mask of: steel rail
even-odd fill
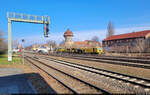
[[[103,94],[111,94],[111,93],[105,90],[94,85],[84,81],[78,78],[64,72],[60,70],[48,65],[43,62],[36,59],[28,56],[26,54],[26,57],[31,58],[31,59],[36,61],[39,62],[39,63],[44,65],[55,70],[57,70],[57,71],[66,75],[73,78],[74,79],[79,81],[91,87],[103,92]]]
[[[36,67],[44,72],[56,80],[60,83],[65,87],[68,89],[72,92],[74,93],[72,94],[76,94],[78,93],[71,88],[58,79],[52,75],[47,72],[37,65],[35,65],[32,61],[25,57],[25,61],[26,60]]]
[[[141,59],[131,58],[122,57],[120,58],[121,57],[111,56],[113,57],[107,56],[86,56],[84,55],[80,56],[76,55],[78,56],[74,55],[76,56],[73,55],[71,56],[78,57],[91,58],[98,59],[102,59],[113,60],[122,61],[131,62],[145,64],[150,64],[150,60]]]
[[[136,82],[124,79],[126,77],[129,77],[131,79],[136,79],[136,80],[148,82],[150,84],[150,80],[146,79],[133,76],[123,74],[114,72],[101,69],[92,67],[79,64],[71,62],[60,60],[52,58],[50,59],[47,57],[48,58],[42,57],[44,59],[55,62],[65,65],[80,69],[94,73],[101,75],[103,75],[107,77],[113,78],[119,80],[120,80],[131,83],[137,85],[138,85],[145,88],[150,88],[150,85],[148,87],[148,85]],[[94,71],[88,69],[84,69],[87,68],[89,68],[95,70],[106,72],[114,74],[117,74],[119,76],[123,76],[124,78],[120,78],[113,76],[109,75]],[[86,67],[84,68],[80,68],[82,67]],[[64,64],[67,63],[69,64]],[[80,66],[81,66],[81,67],[77,67]],[[72,65],[69,65],[70,64]]]
[[[132,63],[120,61],[116,61],[114,58],[115,61],[102,59],[99,59],[86,57],[79,56],[81,57],[68,56],[54,55],[51,56],[56,56],[60,57],[69,58],[82,60],[91,61],[97,62],[101,62],[109,64],[121,65],[133,67],[142,68],[146,69],[150,69],[150,66],[148,66],[149,65],[148,62],[146,66],[146,64],[146,62],[144,66],[144,63]]]

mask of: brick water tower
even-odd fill
[[[65,42],[65,47],[70,48],[72,45],[73,44],[72,39],[73,35],[72,30],[71,32],[68,28],[67,30],[64,34]]]

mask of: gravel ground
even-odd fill
[[[45,70],[60,80],[67,85],[72,88],[79,93],[94,93],[92,94],[97,93],[102,93],[94,89],[90,89],[92,88],[88,86],[83,83],[82,83],[78,81],[76,81],[76,80],[61,73],[48,67],[41,64],[35,63],[39,65],[38,66],[42,67],[43,69],[44,67],[44,71]],[[33,62],[35,62],[34,60]]]
[[[117,65],[109,64],[98,62],[89,61],[81,60],[74,59],[68,58],[59,57],[49,56],[50,58],[54,58],[70,62],[74,62],[78,64],[82,64],[87,66],[91,66],[97,68],[103,69],[116,72],[124,74],[127,74],[133,76],[144,78],[150,79],[150,75],[148,74],[150,74],[150,70],[148,69],[140,68],[132,67]]]
[[[49,61],[42,59],[40,60],[48,64],[49,62],[49,65],[58,69],[66,72],[70,74],[80,78],[85,81],[87,81],[94,84],[95,85],[102,88],[106,89],[110,92],[117,93],[137,93],[135,94],[141,93],[145,93],[144,89],[140,87],[136,88],[135,89],[135,85],[132,85],[132,84],[117,80],[112,79],[114,80],[110,79],[112,78],[106,77],[101,75],[101,76],[97,74],[92,73],[82,70],[68,66],[64,65],[54,62]]]
[[[78,64],[81,64],[94,67],[103,69],[117,72],[125,74],[129,74],[130,75],[139,77],[144,78],[150,79],[149,72],[150,74],[150,70],[146,69],[132,67],[122,66],[115,65],[111,64],[107,64],[98,62],[94,62],[90,61],[80,60],[67,58],[57,57],[51,56],[49,57],[63,60],[71,62],[74,62]],[[88,76],[87,73],[82,73],[78,71],[70,69],[65,69],[61,67],[63,66],[58,67],[63,70],[66,70],[68,73],[70,70],[71,74],[77,75],[76,76],[89,80],[93,80],[91,81],[95,80],[106,83],[106,85],[102,85],[107,88],[108,87],[108,89],[111,85],[113,87],[114,85],[114,89],[118,90],[119,89],[124,89],[126,93],[127,91],[132,92],[138,94],[142,94],[139,92],[141,92],[144,90],[142,89],[137,86],[133,85],[129,83],[124,83],[121,81],[108,83],[110,84],[108,85],[107,82],[114,81],[116,80],[114,79],[112,80],[107,77],[105,79],[103,75],[102,78],[104,79],[99,80],[99,76],[97,80],[96,76],[97,78],[97,75],[93,75]],[[116,85],[118,85],[118,89],[116,89]],[[86,77],[87,75],[88,77]],[[136,71],[138,72],[135,72]]]
[[[57,81],[42,71],[36,68],[28,62],[26,61],[25,60],[26,64],[28,64],[32,69],[33,70],[35,71],[33,72],[39,73],[44,79],[47,83],[55,92],[50,92],[45,89],[47,89],[47,85],[46,87],[45,83],[41,83],[41,79],[37,79],[36,77],[32,76],[29,77],[30,80],[35,87],[35,88],[38,92],[39,93],[50,93],[57,94],[55,93],[60,94],[62,94],[69,93],[67,94],[71,93],[69,94],[73,93],[68,90],[67,91],[65,87],[64,87]]]

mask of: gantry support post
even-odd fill
[[[12,50],[11,37],[11,21],[12,20],[8,19],[8,61],[12,61]]]
[[[39,16],[27,15],[23,14],[9,13],[8,11],[7,15],[8,21],[8,61],[12,61],[12,50],[11,35],[11,23],[14,22],[19,22],[32,23],[41,24],[45,24],[49,25],[50,23],[50,19],[48,15],[46,18],[46,20],[44,16]],[[44,37],[48,37],[48,32],[47,35]],[[37,19],[38,17],[42,19]]]

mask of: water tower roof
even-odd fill
[[[64,36],[73,36],[73,32],[68,29],[67,30],[64,34]]]

